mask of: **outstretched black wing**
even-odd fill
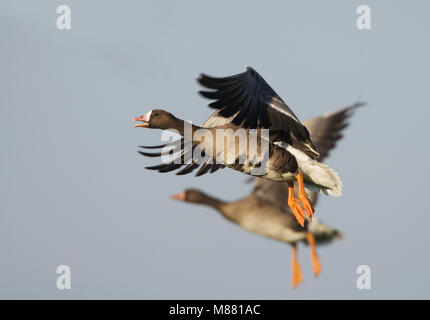
[[[224,78],[218,78],[212,77],[202,74],[198,80],[200,84],[212,91],[198,91],[202,96],[216,101],[209,104],[209,107],[219,110],[218,115],[225,118],[231,118],[231,122],[235,125],[247,128],[265,128],[270,129],[270,138],[272,142],[284,142],[302,151],[314,159],[320,155],[312,142],[308,131],[304,125],[302,125],[294,113],[280,97],[253,68],[249,67],[244,73]]]

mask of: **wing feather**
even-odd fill
[[[283,137],[283,141],[304,152],[311,157],[315,159],[319,156],[317,149],[313,144],[308,131],[289,107],[280,97],[253,68],[249,67],[245,72],[233,76],[222,78],[216,78],[202,74],[198,80],[200,84],[213,91],[199,91],[202,96],[215,101],[210,103],[209,107],[219,110],[218,116],[227,118],[234,117],[229,120],[232,124],[246,128],[266,128],[271,130],[284,131],[284,135],[277,135],[276,137]],[[272,142],[278,142],[278,140],[272,140]]]

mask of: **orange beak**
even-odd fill
[[[132,121],[138,121],[143,123],[136,124],[135,123],[134,128],[139,127],[148,127],[149,125],[149,118],[150,114],[148,113],[147,113],[143,115],[132,119]]]
[[[185,193],[183,190],[182,192],[175,194],[171,195],[171,198],[175,200],[181,201],[185,201]]]

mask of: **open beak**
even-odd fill
[[[171,195],[171,198],[179,201],[185,201],[185,192],[181,192],[176,194]]]
[[[149,123],[149,115],[147,112],[146,114],[135,118],[132,120],[136,122],[137,121],[142,123],[135,124],[133,127],[135,128],[138,127],[148,127]]]

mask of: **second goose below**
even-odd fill
[[[222,201],[195,189],[188,189],[172,196],[176,200],[205,205],[213,208],[222,214],[225,218],[247,230],[264,236],[290,244],[293,250],[292,259],[292,284],[294,288],[302,281],[303,277],[297,257],[297,242],[309,243],[314,274],[316,277],[321,271],[321,267],[316,250],[316,245],[328,243],[343,236],[340,232],[313,219],[309,224],[307,220],[302,228],[291,214],[291,210],[285,205],[286,184],[274,182],[265,179],[255,178],[255,186],[251,194],[237,201],[230,202]],[[341,132],[348,124],[347,120],[360,104],[357,104],[314,118],[305,121],[314,142],[321,154],[321,158],[325,158],[335,146],[338,140],[342,137]],[[310,198],[314,207],[317,201],[318,194],[311,191]]]
[[[310,249],[313,272],[316,277],[321,271],[321,266],[316,249],[316,245],[329,243],[337,239],[341,239],[342,235],[339,231],[321,223],[316,218],[311,222],[306,221],[303,227],[299,225],[284,202],[275,202],[259,195],[259,189],[255,189],[249,196],[234,202],[228,202],[222,201],[195,189],[188,189],[172,196],[173,199],[186,202],[208,206],[213,208],[223,215],[225,218],[247,230],[270,238],[290,244],[292,247],[292,259],[291,263],[292,273],[292,277],[291,284],[294,289],[303,279],[300,265],[298,261],[298,254],[297,243],[303,242],[309,245]]]

